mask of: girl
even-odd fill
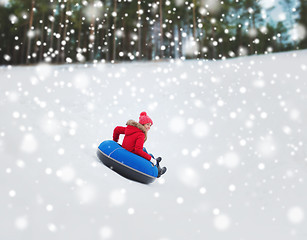
[[[113,141],[118,142],[120,134],[126,134],[123,140],[122,147],[129,151],[138,155],[146,159],[158,167],[158,178],[166,172],[166,167],[160,168],[159,164],[162,159],[160,156],[156,160],[152,155],[147,153],[146,149],[143,147],[144,143],[147,139],[147,134],[153,124],[153,122],[147,114],[146,112],[142,112],[139,118],[139,122],[133,121],[135,120],[130,120],[126,123],[127,127],[118,126],[114,129],[113,134]]]

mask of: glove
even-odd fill
[[[156,159],[152,158],[151,158],[150,162],[153,164],[154,167],[157,163]]]

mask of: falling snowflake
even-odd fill
[[[214,217],[214,222],[213,220],[215,228],[220,231],[225,231],[229,229],[231,222],[230,218],[226,215],[224,214],[220,214]]]
[[[217,159],[217,163],[220,165],[224,166],[230,169],[234,169],[234,168],[238,167],[238,166],[240,162],[240,158],[238,154],[234,152],[229,152],[225,154]]]
[[[111,227],[108,226],[104,226],[99,230],[99,234],[102,239],[110,239],[113,235],[113,231]]]
[[[31,134],[27,134],[23,137],[21,145],[21,150],[24,152],[28,153],[32,153],[36,151],[37,151],[38,147],[38,142],[35,136]]]
[[[302,222],[304,219],[304,212],[302,208],[297,206],[293,207],[292,206],[289,210],[288,208],[287,216],[289,221],[294,224],[298,224]]]
[[[169,122],[169,126],[170,130],[174,133],[182,133],[184,130],[186,126],[186,124],[184,118],[180,117],[173,117]]]
[[[115,189],[117,190],[113,190],[110,194],[109,199],[111,206],[119,206],[123,205],[126,201],[126,191],[123,189]]]
[[[18,230],[22,230],[20,231],[27,229],[29,224],[28,217],[26,216],[22,216],[18,217],[15,221],[15,226],[17,229]]]

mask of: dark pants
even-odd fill
[[[151,157],[155,159],[153,155],[148,153],[145,147],[143,147],[143,151],[150,155]],[[161,171],[161,167],[160,166],[158,161],[156,166],[157,166],[159,173]]]
[[[147,149],[144,147],[143,146],[143,151],[150,155],[151,157],[155,159],[153,155],[148,153]]]

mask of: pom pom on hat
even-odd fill
[[[147,114],[146,112],[142,112],[140,115],[139,119],[139,123],[143,125],[148,123],[152,123],[150,124],[153,125],[153,121],[151,119]]]

